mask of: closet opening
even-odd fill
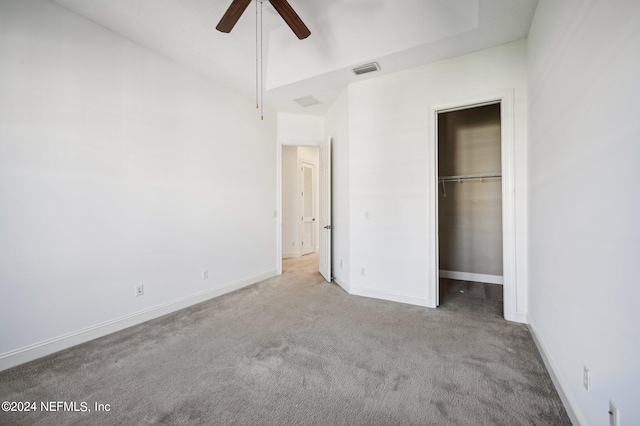
[[[502,148],[501,104],[498,102],[448,111],[439,111],[437,115],[437,168],[438,186],[437,209],[439,305],[449,309],[479,312],[504,317],[503,281]]]

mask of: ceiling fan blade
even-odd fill
[[[297,14],[286,0],[269,0],[273,6],[296,35],[299,39],[303,39],[307,38],[310,34],[309,30]]]
[[[233,28],[237,22],[252,0],[233,0],[233,1],[216,27],[216,29],[222,32],[229,33]]]

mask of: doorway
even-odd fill
[[[319,190],[318,186],[319,180],[318,172],[319,156],[319,147],[291,146],[282,146],[282,230],[281,234],[282,242],[282,259],[295,258],[312,254],[318,252],[318,224]]]
[[[504,318],[510,321],[524,322],[525,318],[517,309],[516,238],[515,168],[514,107],[513,90],[501,93],[431,106],[430,122],[431,128],[429,143],[430,156],[433,160],[427,183],[429,187],[428,215],[430,248],[428,256],[429,277],[427,282],[428,306],[435,308],[440,304],[439,285],[440,278],[439,243],[438,233],[439,227],[439,192],[442,191],[438,168],[438,124],[439,114],[489,105],[499,104],[500,112],[500,172],[502,231],[502,290]],[[444,189],[449,189],[452,183]]]
[[[439,112],[437,118],[438,136],[437,140],[438,162],[438,243],[439,305],[451,309],[503,316],[502,212],[501,157],[501,125],[500,102],[463,109]]]

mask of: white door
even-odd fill
[[[315,211],[313,185],[314,165],[302,161],[300,169],[301,207],[301,254],[304,255],[315,252],[314,228],[315,220],[314,213]]]
[[[331,141],[329,138],[325,145],[320,146],[319,193],[319,223],[320,227],[319,238],[319,271],[328,282],[332,282],[331,265],[331,259],[332,255],[331,250],[331,175]]]

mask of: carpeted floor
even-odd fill
[[[503,285],[464,281],[442,278],[440,278],[440,309],[456,312],[462,312],[473,313],[485,316],[493,316],[499,318],[504,318],[503,299]]]
[[[450,305],[436,310],[348,295],[335,284],[326,283],[314,269],[318,258],[311,256],[284,262],[285,274],[227,295],[0,373],[0,400],[37,402],[38,412],[0,414],[1,425],[148,425],[152,424],[273,425],[571,425],[526,326],[507,322],[496,315]],[[42,412],[40,403],[75,402],[81,411],[83,401],[90,412]],[[96,411],[94,403],[109,405],[109,411]]]

